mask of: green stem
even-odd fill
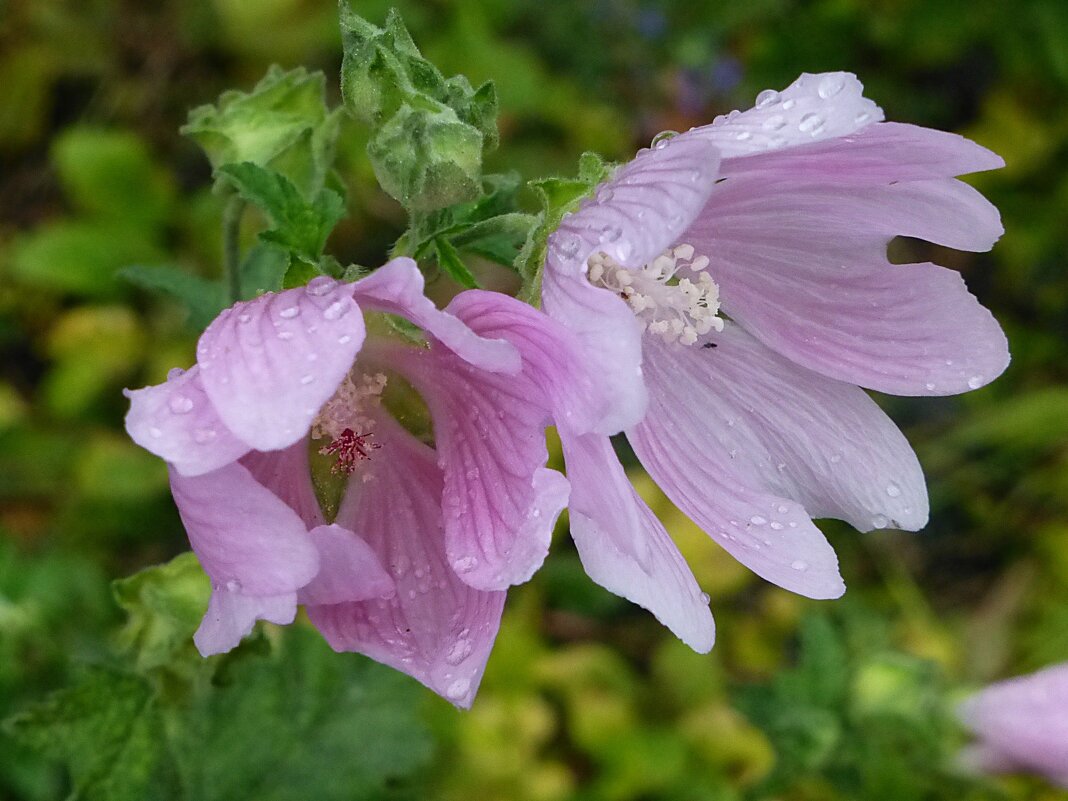
[[[223,230],[224,262],[231,303],[235,302],[241,299],[240,256],[240,227],[241,219],[245,206],[245,200],[235,195],[228,201],[223,214]]]

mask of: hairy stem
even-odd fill
[[[228,201],[223,214],[223,232],[224,262],[229,291],[230,301],[235,302],[241,298],[240,253],[240,244],[239,240],[241,219],[245,206],[245,200],[235,195]]]

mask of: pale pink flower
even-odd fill
[[[979,741],[965,750],[960,759],[968,767],[990,773],[1017,772],[1033,772],[1045,776],[1056,784],[1068,788],[1068,663],[1047,668],[1032,674],[1007,680],[991,685],[965,701],[958,710],[962,720]]]
[[[480,291],[463,292],[442,312],[423,296],[423,278],[411,259],[397,259],[352,285],[321,277],[302,287],[236,304],[218,316],[199,339],[196,366],[172,373],[166,383],[131,392],[127,428],[134,440],[170,463],[172,492],[192,545],[212,581],[211,604],[194,641],[204,655],[234,648],[258,618],[288,624],[301,603],[335,650],[358,651],[408,673],[461,707],[471,703],[496,634],[508,585],[529,578],[545,557],[553,525],[568,497],[568,481],[546,467],[545,426],[554,415],[588,420],[587,398],[597,397],[547,318],[511,297]],[[418,389],[433,417],[434,447],[419,440],[392,418],[381,396],[397,375]],[[349,476],[335,522],[327,524],[314,491],[309,468],[309,437]],[[429,345],[421,347],[396,336],[366,335],[365,310],[400,315],[424,330]]]
[[[606,437],[623,429],[643,465],[674,503],[732,555],[769,581],[813,598],[834,598],[844,591],[835,553],[811,518],[839,517],[862,531],[890,526],[918,530],[928,519],[928,501],[920,465],[902,434],[860,387],[900,395],[947,395],[979,388],[1004,371],[1009,359],[1005,337],[994,318],[968,292],[958,272],[932,264],[890,264],[885,250],[893,236],[908,236],[963,250],[986,251],[1003,232],[996,208],[954,176],[1003,166],[1000,157],[958,135],[887,122],[852,74],[803,75],[783,92],[762,91],[754,107],[677,136],[662,137],[610,177],[550,238],[542,289],[543,309],[582,340],[588,372],[600,376],[609,401],[592,427],[563,426],[562,435],[571,487],[571,529],[588,572],[603,585],[647,607],[684,640],[700,650],[712,645],[712,621],[687,568],[667,535],[628,483]]]

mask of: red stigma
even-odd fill
[[[345,428],[340,435],[318,451],[322,455],[337,455],[337,461],[331,472],[339,474],[351,475],[359,462],[370,459],[370,452],[382,448],[379,444],[367,441],[373,436],[371,433],[355,434],[351,428]]]

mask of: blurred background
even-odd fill
[[[397,3],[420,47],[444,72],[497,83],[502,141],[488,169],[518,169],[526,178],[571,173],[585,149],[622,161],[662,129],[685,130],[788,84],[802,71],[853,70],[889,118],[963,133],[1005,157],[1005,170],[968,178],[1001,208],[1007,233],[990,254],[963,254],[906,241],[894,246],[903,259],[935,260],[958,270],[1008,331],[1014,363],[992,386],[959,398],[880,399],[916,447],[931,484],[932,521],[920,535],[888,531],[862,535],[834,522],[823,526],[840,554],[849,592],[840,603],[813,603],[762,583],[714,547],[636,471],[633,477],[676,537],[713,603],[720,639],[708,656],[693,655],[646,614],[589,583],[565,534],[537,578],[511,593],[502,632],[473,711],[461,714],[417,686],[350,655],[336,657],[305,631],[268,632],[213,677],[210,696],[161,695],[196,720],[184,734],[164,724],[171,746],[201,771],[161,780],[160,766],[118,737],[103,768],[56,746],[35,748],[0,732],[0,799],[61,799],[71,792],[70,764],[84,798],[405,798],[627,801],[1018,799],[1068,798],[1033,778],[974,781],[955,770],[952,757],[964,739],[952,717],[953,703],[983,683],[1068,659],[1068,4],[1061,0],[845,0],[718,2],[671,0],[442,0]],[[250,89],[272,63],[323,70],[335,104],[341,55],[336,6],[328,0],[70,0],[0,0],[0,719],[27,709],[60,688],[83,686],[94,665],[122,666],[122,643],[133,637],[110,583],[187,549],[160,462],[127,441],[121,389],[161,381],[170,366],[192,364],[196,330],[180,309],[115,277],[128,264],[175,264],[195,275],[217,277],[221,265],[220,200],[210,192],[210,167],[197,146],[177,134],[190,107],[211,102],[226,88]],[[363,150],[364,133],[348,123],[339,144],[351,211],[328,246],[342,262],[379,263],[405,223],[400,207],[378,190]],[[353,2],[359,14],[381,23],[389,2]],[[145,766],[141,791],[113,770]],[[149,588],[124,586],[118,600],[153,597]]]

